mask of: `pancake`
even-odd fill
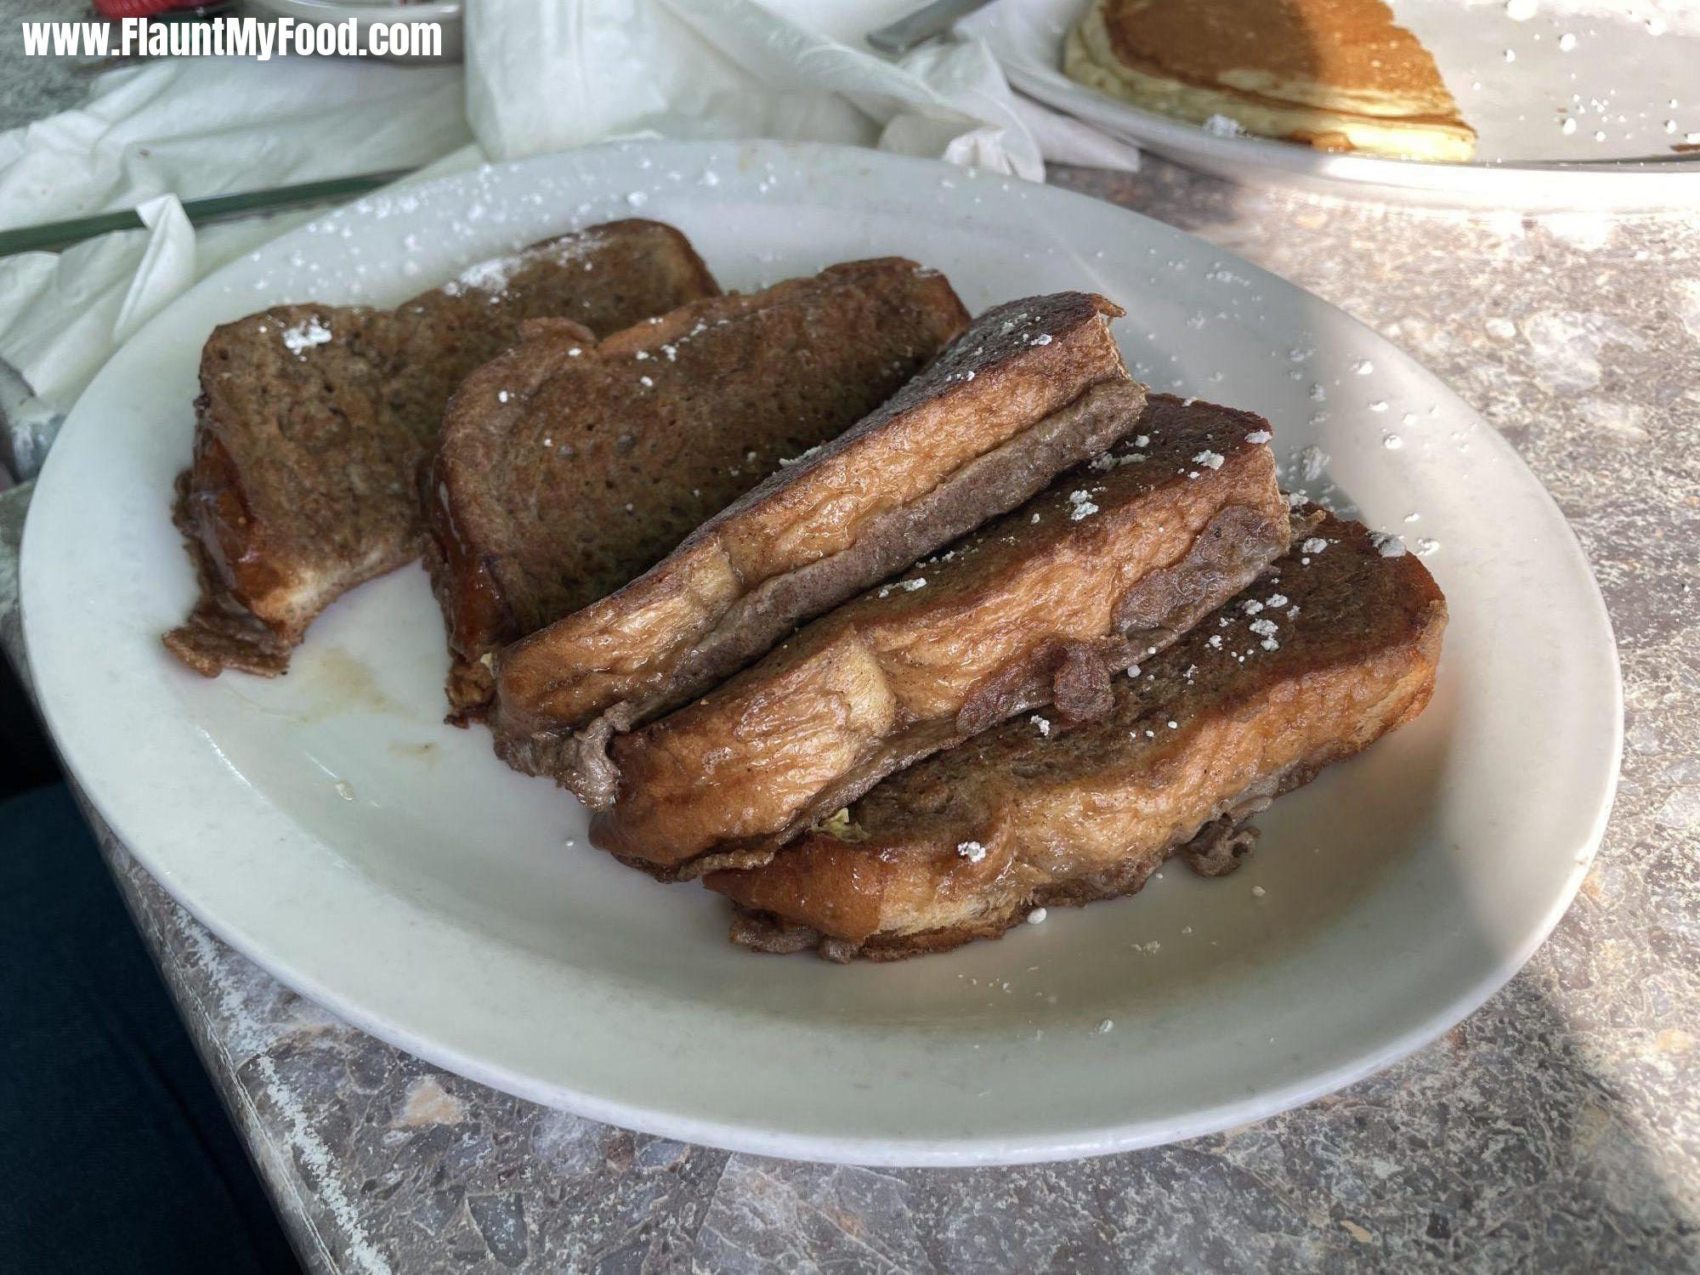
[[[1413,34],[1395,24],[1392,12],[1382,0],[1096,0],[1065,44],[1064,70],[1077,82],[1140,107],[1199,124],[1227,122],[1247,133],[1305,143],[1322,150],[1367,152],[1406,158],[1460,162],[1474,156],[1476,133],[1463,121],[1433,59]]]

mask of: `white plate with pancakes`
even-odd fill
[[[1600,0],[1393,0],[1392,19],[1409,36],[1380,34],[1396,52],[1385,63],[1345,44],[1329,49],[1328,15],[1380,12],[1380,0],[1249,7],[1270,18],[1268,31],[1225,53],[1220,35],[1204,30],[1200,46],[1188,53],[1174,46],[1194,21],[1238,24],[1241,0],[1186,5],[1180,0],[1149,0],[1163,24],[1150,24],[1152,42],[1137,72],[1114,54],[1101,34],[1082,45],[1089,87],[1064,70],[1070,36],[1099,0],[1002,0],[960,24],[961,31],[984,38],[1017,89],[1060,111],[1182,163],[1237,180],[1259,180],[1395,202],[1532,211],[1693,207],[1700,193],[1700,9],[1666,0],[1609,5]],[[1345,112],[1332,127],[1357,128],[1430,160],[1326,149],[1252,134],[1303,126],[1303,115],[1273,110],[1269,102],[1337,99]],[[1473,155],[1457,127],[1424,126],[1448,93],[1474,140]],[[1402,139],[1387,137],[1386,117],[1412,112]],[[1166,104],[1162,112],[1132,104],[1127,92]],[[1435,73],[1446,87],[1411,88]],[[1311,128],[1330,129],[1322,115],[1309,120]],[[1120,94],[1101,90],[1119,80]]]
[[[383,1038],[480,1082],[622,1126],[761,1154],[903,1166],[1019,1162],[1111,1152],[1201,1134],[1272,1114],[1350,1083],[1443,1033],[1513,975],[1562,916],[1598,847],[1616,780],[1622,716],[1615,650],[1603,603],[1563,515],[1506,443],[1443,385],[1375,333],[1310,295],[1174,229],[1072,193],[868,151],[763,143],[608,145],[465,174],[360,201],[223,268],[158,315],[110,362],[73,411],[42,475],[23,543],[23,612],[30,659],[45,715],[73,774],[140,863],[213,931],[291,986]],[[197,678],[171,660],[159,642],[195,596],[193,575],[169,515],[173,480],[189,454],[199,349],[214,325],[280,301],[393,303],[484,258],[637,208],[684,231],[727,288],[752,288],[844,260],[898,253],[945,271],[970,309],[1060,288],[1092,288],[1128,307],[1116,330],[1130,368],[1149,383],[1264,413],[1291,480],[1410,540],[1447,594],[1451,617],[1434,700],[1421,719],[1268,810],[1259,849],[1234,876],[1211,882],[1171,869],[1133,898],[1064,910],[997,940],[887,966],[753,954],[728,943],[725,901],[692,884],[664,887],[587,846],[583,810],[558,788],[504,768],[483,732],[443,724],[444,633],[423,570],[412,565],[350,593],[315,623],[286,678]]]

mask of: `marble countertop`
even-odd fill
[[[373,1039],[285,989],[201,928],[96,822],[104,854],[307,1265],[315,1271],[1043,1270],[1682,1269],[1700,1264],[1700,669],[1700,213],[1627,217],[1468,215],[1381,208],[1237,186],[1153,161],[1139,176],[1063,168],[1051,179],[1159,217],[1295,281],[1370,324],[1445,379],[1517,447],[1571,520],[1603,587],[1621,648],[1628,717],[1623,779],[1603,848],[1570,913],[1523,973],[1464,1024],[1387,1072],[1292,1113],[1214,1137],[1086,1162],[1008,1169],[891,1171],[782,1162],[680,1144],[579,1119],[480,1087]],[[21,666],[16,558],[29,487],[0,494],[0,645]]]

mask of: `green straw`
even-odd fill
[[[330,202],[365,194],[407,175],[412,169],[397,170],[312,182],[269,190],[219,196],[188,201],[182,205],[190,223],[196,226],[294,207]],[[144,224],[134,209],[0,232],[0,257],[33,251],[57,251],[102,234],[144,228]]]

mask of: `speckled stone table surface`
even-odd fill
[[[0,127],[11,128],[78,105],[86,98],[91,79],[109,64],[92,59],[30,58],[22,57],[20,23],[27,21],[76,20],[93,16],[91,6],[83,0],[0,0]]]
[[[1626,218],[1471,216],[1388,209],[1243,188],[1152,162],[1140,176],[1062,169],[1051,178],[1181,226],[1307,287],[1372,325],[1441,375],[1514,443],[1569,516],[1602,584],[1621,646],[1628,718],[1623,780],[1604,846],[1569,915],[1524,972],[1464,1024],[1387,1072],[1297,1112],[1196,1142],[1087,1162],[1015,1169],[885,1171],[779,1162],[678,1144],[553,1112],[460,1079],[367,1036],[291,993],[207,934],[96,824],[110,865],[308,1267],[320,1271],[1023,1270],[1650,1270],[1700,1267],[1700,622],[1700,213]],[[0,644],[21,663],[15,552],[30,492],[0,494]]]

